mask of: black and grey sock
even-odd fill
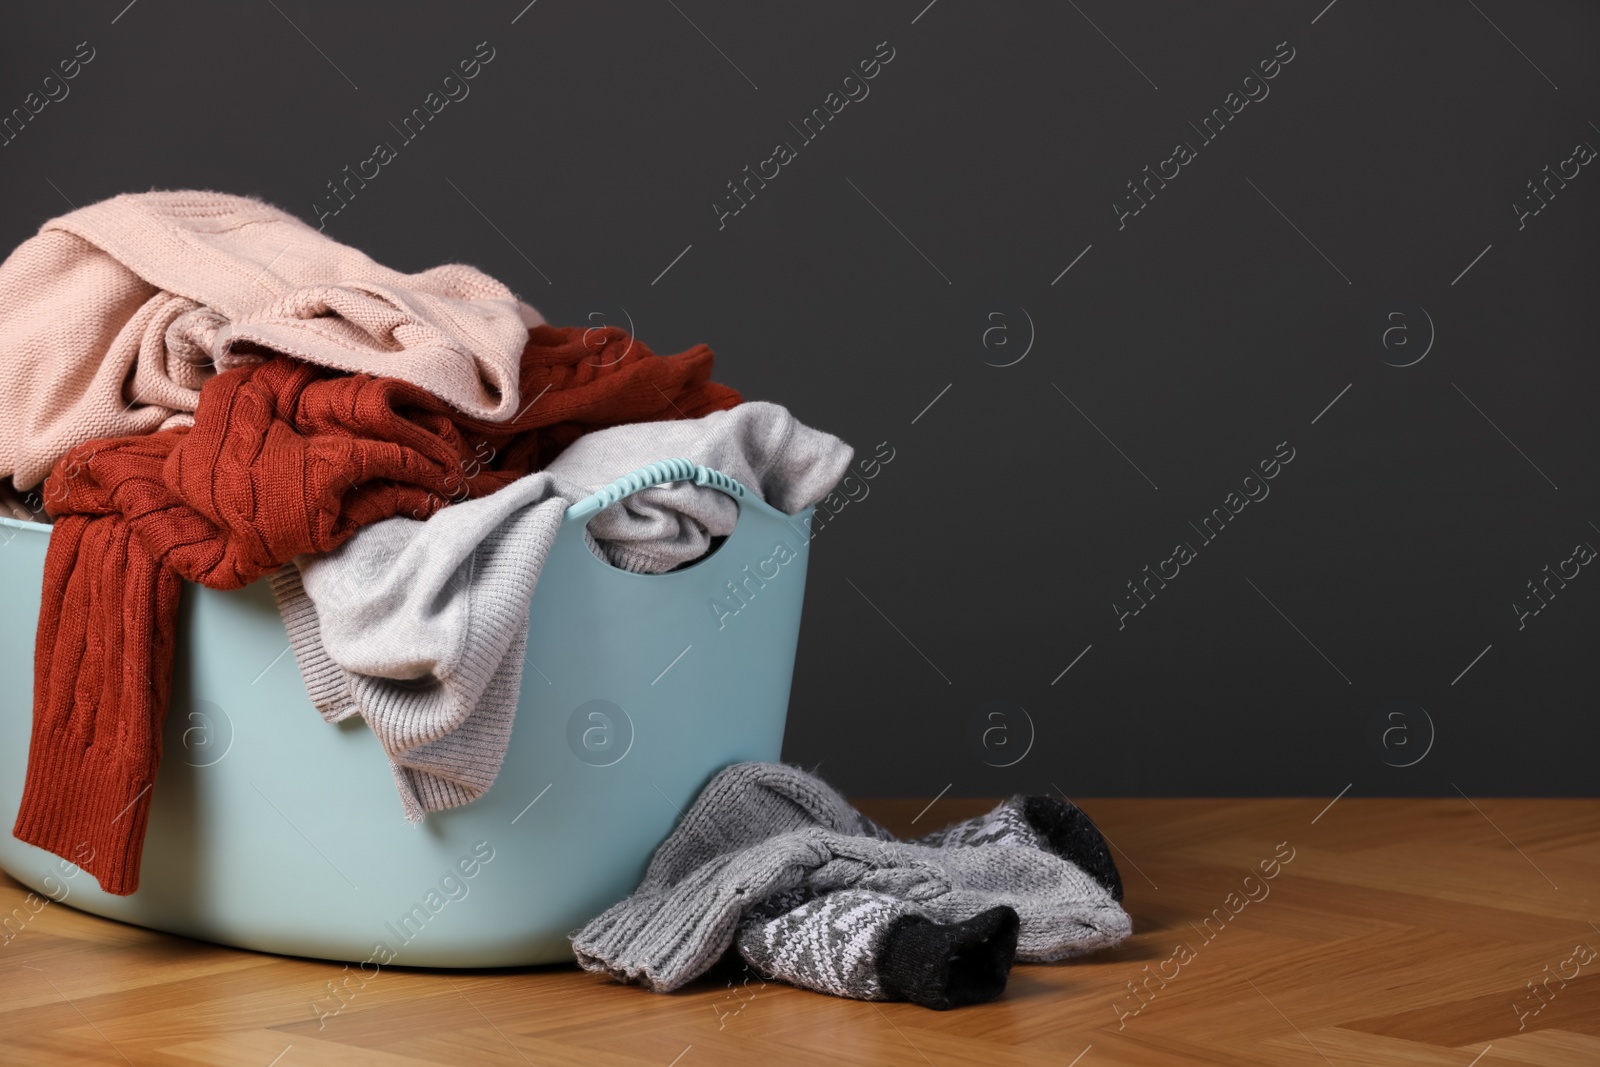
[[[1074,804],[1046,795],[1015,795],[989,812],[916,838],[911,842],[935,847],[973,846],[991,843],[1021,843],[1048,850],[1078,865],[1109,891],[1119,903],[1123,898],[1123,886],[1107,841],[1089,817]]]
[[[746,920],[735,943],[746,962],[766,975],[801,987],[863,1000],[905,1000],[940,1010],[992,1000],[1002,994],[1016,950],[1019,916],[1010,906],[998,905],[964,920],[944,924],[930,919],[914,906],[891,895],[856,889],[842,889],[814,897],[771,918]]]

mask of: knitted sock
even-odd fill
[[[1013,909],[998,904],[995,916],[945,923],[931,917],[929,910],[893,897],[847,889],[821,893],[804,885],[772,896],[752,910],[741,926],[736,945],[746,962],[789,984],[858,999],[905,999],[940,1010],[994,999],[1003,992],[1012,959],[1017,956],[1020,920]],[[1063,828],[1081,829],[1088,820],[1077,808],[1044,796],[1017,796],[987,814],[935,832],[908,844],[966,850],[997,846],[1038,849],[1083,866],[1071,853],[1098,858],[1087,835],[1081,841],[1068,837]],[[1083,945],[1053,944],[1031,929],[1020,958],[1047,961],[1096,949],[1096,934],[1086,931]],[[1107,854],[1104,858],[1109,873],[1083,870],[1120,903],[1121,882]],[[1088,823],[1102,854],[1105,843]],[[997,913],[1010,913],[1004,922]]]
[[[1092,876],[1120,903],[1123,898],[1123,886],[1106,840],[1089,817],[1074,804],[1046,795],[1015,795],[987,814],[960,822],[915,839],[914,843],[935,847],[963,847],[994,843],[1020,843],[1047,850],[1073,862]]]
[[[816,826],[894,841],[896,836],[853,807],[827,783],[797,767],[780,763],[747,762],[728,766],[711,780],[677,829],[686,839],[669,838],[659,850],[642,885],[681,874],[712,855],[730,851],[785,830]],[[1087,815],[1074,805],[1046,795],[1016,795],[985,814],[909,841],[930,847],[972,846],[989,843],[1021,844],[1049,851],[1082,867],[1120,903],[1123,898],[1123,885],[1105,839]]]
[[[717,857],[740,851],[783,833],[814,827],[889,841],[895,836],[856,810],[833,787],[797,767],[781,763],[745,762],[725,767],[706,784],[670,836],[656,849],[639,888],[640,893],[671,885]]]
[[[769,919],[754,918],[742,925],[736,944],[745,961],[766,975],[800,987],[862,1000],[906,1000],[939,1010],[992,1000],[1003,992],[1016,949],[1019,920],[1015,910],[1002,904],[954,923],[934,922],[908,903],[890,895],[854,889],[843,889],[812,898]]]
[[[812,828],[781,834],[737,853],[718,856],[672,884],[642,890],[599,915],[573,936],[573,949],[580,965],[666,993],[707,971],[734,941],[741,923],[759,903],[782,891],[803,887],[818,894],[857,888],[890,896],[909,904],[931,921],[948,924],[969,920],[1002,904],[1018,913],[1017,959],[1033,962],[1052,961],[1118,943],[1132,931],[1128,916],[1099,884],[1067,860],[1032,847],[998,844],[972,848],[935,849]]]
[[[1066,858],[1030,843],[941,848],[900,842],[853,810],[831,787],[798,769],[779,764],[740,764],[725,770],[710,782],[680,824],[657,851],[637,892],[598,917],[573,936],[574,952],[583,966],[667,992],[703,973],[734,941],[743,922],[755,914],[768,922],[774,915],[760,907],[782,893],[800,890],[799,903],[832,891],[855,889],[891,896],[931,923],[961,924],[1004,904],[1018,915],[1016,959],[1050,961],[1119,942],[1131,931],[1130,921],[1105,887]],[[816,938],[829,928],[820,904],[803,915]],[[791,972],[805,985],[811,972],[799,966]],[[860,958],[882,961],[881,951]]]
[[[742,925],[736,944],[746,962],[787,983],[836,995],[871,1000],[905,999],[938,1010],[995,999],[1002,993],[1016,949],[1018,921],[1015,912],[1003,906],[965,922],[939,924],[897,899],[850,889],[808,899],[798,890],[773,897]],[[995,844],[1023,845],[1052,852],[1078,865],[1120,902],[1124,891],[1105,839],[1087,815],[1074,805],[1046,795],[1016,795],[985,814],[924,835],[909,842],[936,848],[964,848]]]

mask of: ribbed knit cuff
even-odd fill
[[[325,721],[332,723],[348,718],[357,710],[350,693],[346,673],[328,655],[322,643],[316,607],[304,589],[298,565],[291,560],[269,576],[269,583],[276,599],[287,636],[311,702]]]
[[[888,932],[878,964],[878,975],[884,994],[892,999],[904,999],[939,1011],[993,1000],[1003,993],[1016,951],[1020,923],[1016,910],[1002,904],[961,922],[941,924],[914,914],[900,917]]]
[[[694,558],[685,560],[677,558],[678,553],[662,553],[654,548],[651,542],[608,541],[603,544],[595,538],[586,525],[583,530],[586,545],[596,558],[609,565],[629,572],[643,574],[656,574],[665,573],[696,562],[710,555],[725,537],[712,538],[712,547]]]
[[[137,891],[141,856],[151,804],[155,767],[153,759],[141,767],[131,761],[93,747],[81,751],[59,745],[30,747],[27,784],[13,833],[17,839],[50,852],[89,871],[108,894],[127,895]]]

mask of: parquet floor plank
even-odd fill
[[[1113,842],[1136,934],[1118,949],[1057,965],[1017,965],[1002,1000],[951,1012],[844,1000],[759,981],[730,961],[674,995],[653,995],[567,965],[464,973],[387,967],[372,978],[330,963],[233,950],[130,927],[50,903],[0,942],[0,1064],[21,1066],[452,1067],[459,1064],[656,1067],[808,1063],[1003,1067],[1133,1065],[1508,1067],[1600,1065],[1600,954],[1578,963],[1600,943],[1600,800],[1382,799],[1337,799],[1078,799]],[[898,833],[914,834],[987,810],[994,800],[943,798],[860,800],[860,807]],[[0,916],[24,904],[26,891],[0,875]],[[1259,865],[1293,851],[1268,880]]]

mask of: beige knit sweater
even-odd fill
[[[272,353],[285,353],[323,366],[401,378],[423,387],[464,413],[488,419],[509,419],[518,409],[519,362],[529,327],[544,320],[500,283],[468,265],[447,265],[410,275],[391,270],[262,201],[213,192],[191,190],[121,195],[51,220],[0,264],[0,478],[11,476],[19,490],[36,486],[67,450],[95,438],[136,434],[191,422],[202,384],[213,374]]]

